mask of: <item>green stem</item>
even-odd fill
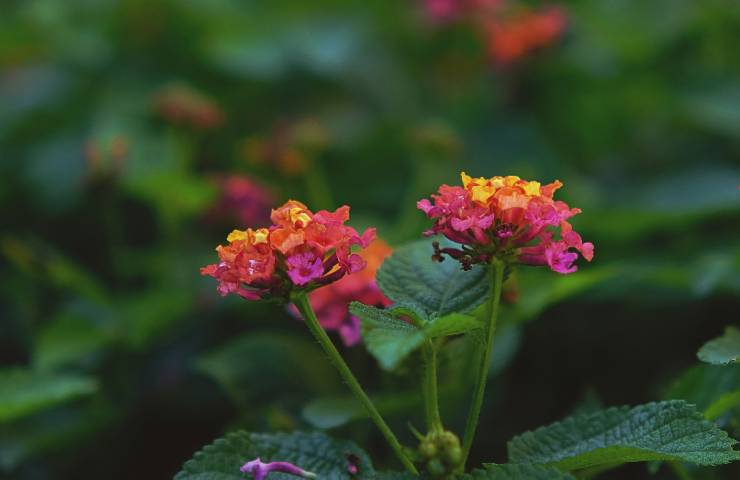
[[[461,468],[464,472],[465,466],[475,434],[484,397],[491,360],[492,347],[502,288],[504,268],[504,263],[493,256],[490,266],[490,279],[491,289],[487,311],[487,322],[484,328],[484,335],[485,341],[477,372],[476,384],[472,402],[469,413],[464,434]]]
[[[424,387],[423,391],[424,397],[427,427],[429,433],[440,433],[444,430],[440,416],[438,401],[437,366],[436,349],[431,340],[427,340],[423,346],[424,374]]]
[[[369,416],[380,430],[384,437],[408,471],[415,475],[419,475],[417,469],[405,454],[403,448],[357,380],[320,324],[305,293],[292,295],[291,300],[301,314],[311,332],[322,347],[332,363],[336,368],[348,387],[365,408]]]

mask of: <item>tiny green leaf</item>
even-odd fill
[[[324,434],[297,432],[286,434],[261,434],[238,431],[229,434],[202,449],[183,465],[182,469],[173,479],[178,480],[242,480],[246,477],[238,470],[245,463],[258,457],[264,462],[277,461],[287,461],[315,474],[320,478],[343,479],[372,479],[375,474],[367,454],[352,442],[334,440]],[[351,457],[355,461],[358,468],[358,475],[350,476],[348,468]],[[282,476],[278,474],[273,475],[276,479]]]
[[[740,357],[740,328],[731,326],[727,327],[723,335],[704,344],[697,353],[698,358],[704,362],[716,365],[726,365],[736,363]]]
[[[384,369],[393,369],[408,355],[422,345],[424,341],[428,339],[464,333],[481,327],[479,321],[474,317],[462,314],[452,314],[441,317],[434,317],[426,321],[423,326],[418,327],[401,319],[399,315],[405,315],[407,307],[397,310],[393,308],[387,309],[380,309],[357,302],[353,302],[350,306],[350,312],[361,320],[364,341],[369,351],[373,354]]]
[[[740,453],[732,448],[736,442],[714,424],[708,421],[691,405],[683,401],[674,400],[643,405],[632,408],[628,407],[612,408],[599,412],[571,417],[564,420],[515,437],[508,444],[509,460],[514,463],[529,463],[553,466],[566,470],[573,470],[602,465],[655,460],[684,461],[706,466],[724,464],[740,459]]]
[[[505,464],[501,465],[489,464],[483,469],[477,469],[467,475],[463,476],[463,480],[567,480],[576,480],[574,476],[569,473],[562,471],[552,467],[546,467],[537,465],[519,464]]]
[[[433,249],[429,240],[422,240],[398,248],[383,264],[377,274],[377,282],[384,294],[394,302],[415,305],[422,309],[429,315],[435,314],[440,317],[455,312],[465,313],[474,309],[486,299],[489,291],[489,281],[485,266],[475,266],[469,271],[463,271],[458,263],[449,259],[441,263],[431,260]]]
[[[96,382],[91,378],[79,375],[43,373],[20,368],[0,369],[0,423],[8,422],[73,399],[82,396],[94,393],[97,388]]]

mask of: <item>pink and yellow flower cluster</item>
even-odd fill
[[[324,211],[313,213],[302,203],[292,200],[271,212],[272,225],[268,228],[234,230],[227,237],[228,245],[216,247],[220,262],[201,268],[201,274],[215,277],[219,282],[218,290],[221,295],[235,293],[249,300],[257,300],[268,297],[286,299],[295,288],[308,290],[337,281],[347,274],[357,272],[365,267],[365,260],[351,249],[355,246],[366,248],[375,237],[375,229],[367,229],[361,236],[351,227],[344,225],[349,218],[349,206],[342,206],[334,212]]]
[[[549,266],[553,271],[564,274],[576,271],[575,263],[579,253],[589,262],[593,257],[593,243],[583,242],[581,236],[574,231],[568,219],[582,211],[553,198],[554,192],[563,186],[559,180],[544,186],[535,181],[525,181],[516,176],[498,176],[490,178],[473,178],[462,172],[462,186],[441,185],[437,195],[432,195],[432,201],[424,199],[417,203],[418,208],[435,221],[434,226],[425,235],[442,234],[453,242],[461,244],[461,248],[441,248],[435,243],[435,260],[442,261],[442,253],[460,261],[464,269],[469,269],[472,264],[489,262],[493,256],[524,264]]]

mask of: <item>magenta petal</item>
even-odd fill
[[[433,207],[431,203],[428,199],[422,199],[417,202],[417,208],[422,211],[426,214],[429,214],[430,211]]]
[[[310,252],[294,254],[286,259],[286,263],[288,266],[288,275],[293,283],[298,286],[302,286],[322,276],[324,272],[323,264],[322,260]]]
[[[475,219],[471,217],[463,219],[457,217],[453,217],[450,223],[452,227],[455,231],[462,232],[472,227]]]
[[[348,258],[348,273],[354,273],[359,271],[365,268],[366,264],[365,260],[361,256],[357,254],[351,254]]]
[[[577,268],[574,264],[578,257],[577,253],[564,251],[560,244],[555,244],[554,248],[546,250],[545,255],[548,264],[553,271],[563,274],[567,274],[575,272]]]

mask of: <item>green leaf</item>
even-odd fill
[[[724,464],[740,459],[740,452],[732,450],[736,442],[714,424],[708,421],[691,405],[683,401],[666,401],[633,407],[617,407],[591,414],[575,416],[553,424],[515,437],[508,444],[509,460],[514,463],[528,463],[549,465],[568,470],[573,470],[603,465],[655,460],[684,461],[706,466]]]
[[[704,344],[697,353],[698,358],[704,362],[716,365],[726,365],[737,362],[740,357],[740,329],[733,326],[727,327],[723,335]]]
[[[393,308],[384,309],[368,306],[358,302],[352,302],[350,306],[350,312],[361,320],[364,341],[368,349],[376,358],[382,367],[389,370],[394,368],[408,355],[422,345],[425,340],[445,336],[460,334],[479,328],[480,324],[475,317],[457,313],[439,317],[433,317],[420,328],[398,317],[408,312],[408,306],[397,310]]]
[[[426,312],[430,316],[434,314],[441,316],[456,312],[463,313],[473,310],[487,299],[489,288],[489,281],[486,267],[476,266],[469,271],[463,271],[458,263],[449,259],[441,263],[436,262],[431,259],[433,251],[430,241],[425,240],[412,243],[396,249],[392,256],[385,261],[377,273],[377,283],[385,295],[394,302],[414,305]]]
[[[268,332],[257,332],[243,335],[199,357],[195,366],[198,370],[214,379],[237,405],[248,407],[258,398],[274,398],[278,395],[294,395],[308,392],[325,392],[340,388],[331,366],[326,362],[320,349],[305,336],[297,336]]]
[[[304,419],[316,428],[327,429],[338,427],[348,422],[365,414],[364,409],[354,397],[342,396],[344,397],[326,397],[315,399],[305,406],[302,412]]]
[[[102,430],[109,429],[116,418],[113,406],[95,402],[86,402],[82,404],[71,404],[47,410],[0,426],[0,478],[4,478],[2,472],[11,472],[22,463],[33,459],[38,460],[47,451],[66,451],[72,445],[85,444]]]
[[[343,479],[373,479],[375,474],[368,455],[352,442],[334,440],[320,433],[261,434],[239,431],[229,434],[205,447],[184,464],[181,471],[175,476],[175,480],[242,480],[246,477],[239,470],[243,464],[258,457],[264,462],[277,461],[287,461],[316,474],[320,478]],[[348,469],[350,454],[357,457],[358,475],[350,476]],[[289,477],[274,473],[272,477],[276,480]]]
[[[729,367],[700,364],[683,373],[673,384],[664,397],[668,399],[683,399],[697,406],[699,410],[704,412],[706,417],[711,420],[718,418],[731,408],[733,408],[732,403],[728,403],[728,399],[740,391],[740,367],[736,366]]]
[[[94,393],[97,388],[96,382],[89,377],[77,375],[42,373],[20,368],[0,369],[0,423],[14,420],[78,397]]]
[[[575,480],[575,477],[569,473],[561,471],[556,468],[536,465],[518,464],[505,464],[501,465],[487,464],[484,469],[476,469],[469,474],[462,477],[465,480],[565,480]]]
[[[110,335],[103,326],[99,325],[79,314],[71,312],[63,312],[57,316],[37,334],[33,358],[33,364],[36,369],[50,371],[59,367],[79,363],[83,360],[88,358],[101,351],[105,344],[109,341]]]
[[[307,404],[302,411],[303,418],[313,426],[322,429],[328,429],[335,428],[358,419],[366,418],[367,414],[365,410],[355,397],[348,395],[338,396],[318,397]],[[374,403],[384,417],[417,411],[423,401],[416,390],[412,391],[391,392],[371,396]]]

